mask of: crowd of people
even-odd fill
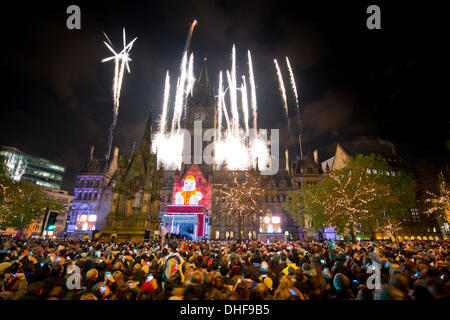
[[[9,300],[274,300],[320,300],[325,301],[348,300],[423,300],[450,299],[450,268],[449,241],[410,241],[402,242],[380,241],[360,241],[356,243],[340,241],[274,241],[270,242],[252,241],[219,241],[205,240],[193,242],[183,239],[169,238],[163,243],[156,241],[138,243],[134,242],[75,240],[27,240],[3,239],[0,246],[0,299]]]

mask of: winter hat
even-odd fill
[[[232,275],[236,275],[241,274],[240,266],[236,265],[232,267],[231,271]]]

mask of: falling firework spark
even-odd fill
[[[179,86],[175,102],[175,108],[177,116],[177,126],[178,130],[181,129],[180,123],[183,109],[185,102],[186,90],[185,85],[186,87],[187,73],[187,52],[185,51],[182,61],[180,80],[180,86]]]
[[[188,68],[188,77],[187,81],[188,81],[186,92],[187,96],[189,93],[192,94],[192,91],[195,80],[193,69],[194,61],[194,57],[192,52],[189,59]]]
[[[222,107],[224,114],[225,119],[227,123],[227,127],[228,131],[231,131],[231,125],[227,109],[226,106],[224,93],[222,96]]]
[[[160,124],[160,128],[159,132],[164,135],[167,119],[167,114],[168,104],[170,89],[170,78],[169,71],[167,71],[166,76],[165,83],[164,96],[162,114]]]
[[[248,119],[249,121],[248,103],[247,90],[246,85],[245,76],[242,76],[242,80],[243,82],[241,86],[241,92],[242,104],[241,106],[243,111],[244,117],[244,123],[246,131],[247,136],[249,131]]]
[[[254,79],[253,68],[252,60],[250,50],[248,50],[248,54],[249,74],[250,89],[251,99],[252,112],[253,120],[253,127],[256,134],[257,131],[257,107],[256,92]]]
[[[297,91],[297,90],[293,73],[288,57],[286,57],[286,61],[288,68],[290,76],[290,80],[293,92],[294,92],[294,97],[295,95],[297,109],[299,110],[298,96]]]
[[[218,109],[218,113],[217,111],[218,117],[218,139],[219,141],[221,137],[222,127],[222,120],[223,108],[222,104],[223,98],[222,99],[223,93],[223,84],[222,69],[219,73],[219,84],[218,91],[219,89],[218,98],[218,104],[217,102]]]
[[[300,108],[298,99],[298,95],[294,76],[288,57],[286,57],[286,61],[288,68],[290,76],[290,80],[292,89],[293,90],[296,101],[298,119],[299,131],[300,131],[299,136],[300,157],[300,159],[303,159],[302,140],[302,135],[303,133],[301,120],[300,113]]]
[[[107,47],[113,54],[113,56],[103,59],[102,62],[106,62],[114,59],[115,63],[113,83],[113,101],[114,105],[113,110],[113,121],[110,129],[108,141],[108,145],[106,155],[106,159],[109,159],[110,154],[112,145],[113,133],[115,127],[117,122],[119,109],[120,96],[123,79],[123,77],[125,66],[130,74],[129,60],[130,62],[129,53],[133,45],[137,38],[135,38],[128,44],[126,44],[126,39],[125,28],[123,28],[123,47],[122,51],[118,53],[113,49],[111,41],[105,33],[104,34],[109,44],[104,41],[104,43]]]
[[[274,59],[274,63],[276,68],[278,79],[279,84],[279,88],[283,103],[284,110],[288,121],[288,126],[289,134],[292,142],[292,133],[289,116],[288,111],[287,97],[286,94],[284,83],[280,69],[278,63],[276,59]]]
[[[287,98],[285,90],[285,88],[282,76],[278,63],[276,59],[274,59],[274,63],[276,68],[278,79],[279,85],[279,89],[282,97],[284,110],[285,110],[286,115],[288,115],[288,109]]]

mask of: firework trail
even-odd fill
[[[229,117],[228,112],[226,106],[225,100],[225,96],[226,95],[222,94],[222,107],[225,119],[227,123],[227,128],[230,133],[231,129],[231,126]]]
[[[123,77],[125,66],[130,74],[131,73],[130,68],[128,62],[132,60],[129,57],[129,53],[133,45],[137,38],[134,38],[127,46],[126,41],[125,27],[123,30],[123,47],[122,51],[118,53],[113,49],[112,44],[110,40],[107,35],[103,32],[109,44],[104,41],[104,43],[107,47],[113,54],[113,56],[103,59],[102,62],[106,62],[114,59],[115,63],[113,83],[113,101],[114,105],[113,110],[113,121],[109,131],[108,144],[107,151],[105,155],[108,161],[110,155],[112,144],[113,136],[113,132],[117,122],[118,117],[120,97],[121,89],[123,81]]]
[[[237,94],[236,71],[236,55],[235,46],[233,43],[232,52],[231,78],[230,79],[230,74],[227,70],[227,75],[229,82],[230,93],[230,97],[232,116],[232,127],[236,135],[239,129],[239,116],[237,104]]]
[[[197,25],[197,21],[195,19],[193,23],[192,23],[187,36],[185,46],[184,51],[189,51],[191,39],[192,37],[193,31],[196,25]]]
[[[292,133],[289,116],[288,113],[288,109],[287,98],[284,83],[280,69],[278,63],[276,59],[274,59],[274,63],[276,68],[278,79],[279,84],[279,88],[283,103],[283,105],[288,122],[288,127],[290,136],[292,141]]]
[[[297,88],[296,87],[294,75],[288,57],[286,57],[286,62],[289,70],[291,86],[295,96],[297,109],[298,113],[297,112],[298,117],[299,133],[299,138],[300,154],[300,158],[303,159],[302,141],[302,137],[303,133],[301,120],[300,113],[300,108],[298,98]]]
[[[243,82],[241,86],[241,91],[242,105],[241,105],[243,112],[244,116],[244,120],[245,124],[246,134],[248,134],[249,130],[248,119],[249,121],[248,102],[247,90],[246,85],[245,76],[242,76],[242,80]]]
[[[254,78],[252,60],[250,50],[248,50],[248,54],[249,74],[250,89],[251,99],[252,112],[253,120],[253,127],[256,135],[257,129],[257,107],[256,92]]]
[[[181,119],[183,111],[186,109],[186,105],[187,91],[190,91],[192,89],[189,83],[193,84],[192,77],[193,79],[193,57],[192,53],[188,67],[188,57],[187,59],[191,39],[194,28],[197,23],[196,19],[191,25],[187,37],[180,68],[180,80],[177,86],[174,109],[173,120],[172,118],[171,134],[173,134],[175,128],[175,124],[177,124],[178,132],[181,128]],[[186,89],[186,82],[188,82],[188,86]],[[190,70],[187,69],[190,68]]]
[[[188,81],[186,92],[187,96],[189,93],[192,94],[192,91],[195,80],[193,69],[194,59],[193,53],[192,52],[189,59],[188,68],[188,77],[187,81]]]
[[[159,132],[160,134],[164,134],[167,120],[167,114],[168,104],[170,89],[170,78],[169,71],[167,71],[166,76],[165,83],[164,96],[162,114],[160,124],[160,128]]]
[[[218,139],[219,141],[221,137],[222,123],[222,116],[223,112],[222,108],[222,103],[223,97],[222,99],[223,93],[223,84],[222,69],[219,73],[219,84],[218,91],[219,89],[218,98],[218,104],[217,102],[218,109],[218,113],[217,111],[218,117]]]

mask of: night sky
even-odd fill
[[[122,152],[130,152],[133,141],[141,139],[150,104],[155,104],[154,123],[161,110],[165,72],[169,69],[174,89],[188,27],[195,18],[198,22],[191,43],[197,77],[206,56],[210,78],[217,89],[219,70],[230,68],[231,46],[236,43],[238,76],[247,72],[246,52],[250,49],[252,53],[259,109],[259,128],[282,128],[283,142],[288,142],[286,127],[273,60],[278,59],[288,89],[288,72],[284,60],[288,55],[293,66],[300,98],[306,151],[356,136],[369,135],[389,140],[396,144],[400,154],[433,165],[448,160],[450,145],[448,109],[450,105],[450,62],[448,14],[450,5],[443,2],[399,2],[395,5],[376,1],[335,1],[328,3],[313,1],[288,1],[190,1],[100,2],[61,1],[51,4],[32,2],[25,4],[17,1],[2,11],[2,96],[0,124],[0,145],[19,147],[22,151],[60,162],[68,167],[62,187],[73,193],[73,183],[77,170],[88,155],[89,145],[95,145],[95,157],[104,157],[109,127],[112,120],[112,91],[113,63],[100,63],[101,59],[111,55],[103,43],[105,31],[117,49],[122,45],[122,27],[126,27],[128,39],[139,37],[131,52],[131,74],[125,74],[120,103],[120,111],[114,142]],[[366,26],[366,7],[377,3],[381,8],[382,30],[368,30]],[[66,25],[66,7],[75,3],[81,7],[81,30],[67,30]],[[296,122],[296,110],[292,93],[288,90],[291,122]]]

